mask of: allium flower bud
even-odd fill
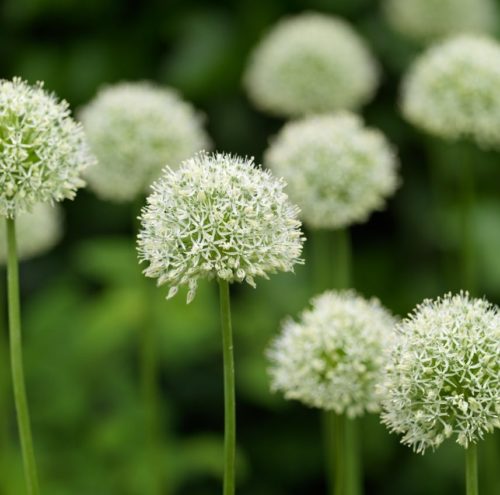
[[[326,112],[342,109],[354,109],[363,105],[373,97],[378,81],[378,66],[365,43],[349,24],[338,18],[316,13],[306,13],[279,22],[264,38],[252,54],[244,79],[244,83],[251,99],[262,110],[284,117]]]
[[[31,212],[24,212],[19,214],[16,219],[16,229],[17,251],[19,258],[24,260],[41,255],[48,251],[58,243],[62,235],[62,215],[61,208],[57,205],[52,205],[45,203],[39,203],[33,207]],[[7,246],[5,220],[0,217],[0,264],[5,264],[7,257]]]
[[[145,82],[122,83],[102,89],[94,99],[80,113],[91,147],[99,161],[97,166],[89,169],[87,176],[90,187],[103,199],[115,201],[129,201],[147,190],[153,181],[157,179],[166,164],[175,169],[182,160],[209,146],[209,139],[202,126],[202,119],[190,104],[180,98],[175,91]]]
[[[459,444],[466,448],[500,425],[500,317],[498,308],[481,299],[471,299],[466,292],[455,295],[448,294],[436,301],[426,300],[399,326],[401,336],[393,350],[382,389],[384,395],[382,420],[391,431],[402,434],[402,443],[409,445],[416,451],[422,453],[428,448],[436,448],[447,438],[454,437]]]
[[[402,94],[402,110],[408,121],[430,133],[443,138],[453,140],[468,138],[475,140],[479,145],[500,147],[500,45],[492,39],[470,35],[462,35],[432,47],[418,59],[410,70],[404,82]]]
[[[386,0],[384,4],[384,11],[387,18],[392,27],[406,37],[421,41],[425,41],[465,32],[491,32],[496,28],[497,10],[494,0]]]
[[[264,160],[276,175],[284,177],[288,184],[287,191],[292,201],[299,205],[304,222],[314,228],[337,228],[366,220],[373,211],[383,207],[387,197],[393,193],[398,185],[396,157],[394,151],[380,131],[366,128],[360,118],[350,113],[333,115],[315,116],[286,124],[267,150]]]
[[[381,396],[377,388],[395,336],[394,328],[397,320],[375,299],[366,300],[352,291],[332,292],[328,291],[312,299],[312,309],[304,310],[298,322],[289,319],[284,322],[281,335],[273,342],[269,350],[271,385],[273,390],[283,392],[285,398],[298,400],[307,405],[354,417],[379,410]]]
[[[232,282],[246,281],[254,287],[254,277],[281,271],[292,271],[295,263],[300,262],[303,239],[298,218],[298,208],[292,205],[283,191],[286,183],[275,178],[268,172],[254,166],[253,160],[225,154],[209,154],[202,152],[184,162],[176,172],[167,167],[161,178],[153,184],[153,190],[141,215],[142,229],[137,239],[141,261],[146,261],[150,264],[144,271],[146,276],[158,278],[158,285],[166,283],[171,287],[168,297],[174,296],[179,286],[188,285],[188,303],[193,299],[199,278],[216,278]]]
[[[55,96],[46,92],[41,82],[32,87],[17,77],[10,81],[0,79],[0,134],[2,145],[0,149],[0,215],[13,218],[19,213],[30,210],[36,203],[58,201],[75,196],[76,189],[85,185],[79,175],[83,169],[95,162],[88,149],[81,126],[71,118],[67,102],[57,100]]]

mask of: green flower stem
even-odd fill
[[[478,472],[477,451],[477,447],[475,444],[471,444],[465,451],[466,461],[466,495],[478,495]]]
[[[4,305],[5,296],[4,275],[2,268],[0,266],[0,462],[0,493],[8,493],[9,489],[7,483],[7,468],[5,461],[10,456],[9,431],[9,415],[8,396],[9,392],[8,378],[9,374],[8,369],[8,360],[6,324],[6,309]]]
[[[322,415],[323,423],[323,435],[325,454],[325,463],[328,492],[331,495],[343,494],[343,485],[344,481],[343,476],[344,470],[342,464],[343,456],[338,454],[340,449],[337,434],[338,431],[337,424],[338,415],[331,411],[323,411]]]
[[[233,347],[232,329],[230,307],[230,302],[229,285],[227,281],[219,280],[220,306],[222,332],[224,375],[225,432],[224,439],[224,470],[223,495],[234,495],[235,491],[235,459],[236,437],[236,418],[234,364]]]
[[[333,252],[332,256],[333,264],[332,270],[333,278],[333,288],[338,289],[345,289],[351,287],[351,248],[349,230],[346,228],[332,231],[333,243]]]
[[[473,229],[473,218],[475,197],[474,188],[474,174],[472,161],[469,157],[466,148],[462,154],[462,160],[460,173],[461,187],[460,212],[461,210],[461,254],[462,288],[468,290],[473,296],[476,291],[474,240]]]
[[[343,417],[345,432],[345,447],[344,451],[345,461],[345,484],[346,488],[345,493],[347,495],[359,495],[362,493],[361,484],[361,472],[359,446],[358,431],[358,421],[354,419],[351,419],[344,415]]]
[[[324,230],[311,231],[311,250],[310,254],[311,262],[311,266],[313,270],[312,274],[313,278],[311,284],[314,294],[318,294],[331,287],[332,277],[332,245],[332,236],[330,231]]]
[[[334,288],[339,289],[350,287],[351,269],[351,254],[350,237],[348,229],[338,229],[333,231],[323,230],[316,230],[311,233],[312,240],[311,259],[314,272],[314,279],[313,284],[315,293],[318,294],[325,290]]]
[[[18,264],[17,255],[15,219],[6,219],[7,233],[8,255],[7,269],[10,346],[11,366],[14,395],[25,476],[29,495],[39,495],[39,490],[36,465],[31,430],[28,406],[25,387],[22,352],[19,286]]]
[[[360,477],[360,466],[357,437],[357,422],[348,418],[344,415],[338,415],[331,411],[324,411],[323,416],[323,429],[326,463],[326,473],[330,495],[357,495],[361,494]],[[351,282],[351,247],[349,230],[345,228],[332,231],[314,231],[313,236],[313,264],[315,272],[315,292],[319,293],[329,288],[340,289],[350,288]]]

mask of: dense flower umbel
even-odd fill
[[[365,413],[378,411],[381,398],[377,388],[395,336],[394,328],[396,321],[376,299],[366,300],[352,291],[324,292],[312,300],[312,309],[304,310],[298,322],[289,319],[284,322],[282,333],[271,345],[268,354],[271,363],[270,372],[273,390],[282,391],[287,399],[296,399],[307,405],[354,417]]]
[[[85,185],[79,175],[83,169],[95,162],[88,149],[81,126],[71,118],[68,104],[64,101],[58,101],[55,96],[46,92],[41,82],[32,87],[16,77],[12,81],[0,80],[0,216],[14,217],[19,213],[30,210],[36,203],[58,201],[75,196],[76,189]]]
[[[454,34],[465,32],[491,32],[496,28],[497,14],[497,8],[494,0],[386,0],[384,6],[385,15],[393,28],[405,36],[421,41],[426,41]]]
[[[268,172],[254,166],[253,160],[226,154],[209,154],[202,152],[184,162],[177,171],[167,168],[162,176],[153,186],[153,193],[149,196],[141,217],[142,229],[138,237],[140,260],[150,262],[144,272],[146,276],[158,278],[158,285],[166,283],[170,286],[168,297],[174,296],[179,286],[189,285],[188,302],[194,298],[198,280],[202,278],[216,278],[232,282],[246,281],[254,287],[254,277],[281,271],[292,271],[295,263],[299,262],[303,241],[298,218],[298,208],[292,205],[283,191],[286,183],[275,178]]]
[[[366,128],[360,118],[350,113],[334,115],[314,116],[286,124],[265,154],[265,163],[279,176],[283,176],[288,184],[287,191],[292,201],[299,205],[303,221],[313,228],[337,228],[366,220],[373,211],[382,208],[385,204],[386,197],[394,192],[398,184],[396,155],[381,132]]]
[[[52,205],[45,203],[39,203],[33,207],[31,213],[24,212],[18,215],[16,219],[16,230],[17,252],[20,259],[28,259],[45,253],[58,243],[62,234],[62,215],[61,208],[57,205]],[[0,264],[6,263],[7,255],[6,228],[4,219],[0,217]]]
[[[500,146],[500,45],[492,39],[470,35],[462,35],[432,47],[415,62],[404,82],[402,96],[402,109],[405,116],[410,122],[430,133],[451,140],[469,138],[484,146]]]
[[[384,396],[382,420],[392,431],[403,434],[402,441],[421,454],[428,448],[436,448],[447,438],[455,436],[458,443],[464,447],[481,439],[484,433],[500,427],[500,317],[497,308],[484,300],[470,298],[466,292],[455,295],[449,294],[435,301],[426,300],[399,326],[401,336],[393,351],[383,388]]]
[[[87,176],[91,188],[103,199],[118,201],[129,201],[145,191],[160,174],[165,164],[176,169],[182,160],[209,146],[209,139],[202,126],[202,119],[190,104],[181,99],[177,93],[170,89],[164,88],[145,82],[122,83],[107,87],[100,91],[94,100],[87,105],[81,113],[82,120],[91,146],[99,161],[98,166],[89,169]]]
[[[331,111],[339,109],[356,109],[371,99],[374,94],[378,81],[378,66],[368,48],[351,26],[342,20],[334,17],[315,13],[307,13],[279,22],[260,43],[252,55],[245,76],[244,82],[249,95],[256,105],[264,111],[283,116],[293,116]]]

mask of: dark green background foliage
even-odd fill
[[[250,49],[267,27],[284,15],[311,8],[347,17],[368,40],[383,65],[384,78],[376,99],[364,111],[367,122],[384,130],[400,151],[403,184],[385,212],[375,214],[368,223],[352,228],[354,252],[354,286],[365,295],[376,295],[391,309],[402,316],[423,299],[458,289],[458,220],[457,151],[421,135],[404,123],[396,110],[399,78],[419,49],[392,33],[378,13],[378,3],[372,0],[175,1],[73,0],[2,0],[0,7],[0,77],[20,76],[32,82],[39,79],[77,108],[90,99],[104,82],[149,79],[174,86],[206,113],[209,130],[218,149],[256,156],[259,162],[268,139],[283,123],[254,111],[241,90],[241,74]],[[149,481],[138,372],[140,332],[147,326],[156,332],[160,366],[162,448],[165,494],[210,495],[220,492],[223,414],[222,374],[216,285],[204,284],[193,303],[186,307],[183,294],[166,303],[166,289],[157,289],[140,274],[134,244],[138,206],[118,206],[99,201],[89,191],[81,191],[74,202],[65,202],[66,234],[63,242],[50,254],[22,265],[27,382],[43,492],[52,495],[135,495],[148,493]],[[324,492],[322,447],[318,412],[269,394],[263,351],[285,315],[298,313],[312,294],[310,269],[306,265],[293,274],[280,275],[258,283],[257,291],[245,286],[233,288],[239,430],[239,494],[244,495],[292,495]],[[463,452],[452,443],[422,457],[413,454],[371,416],[362,422],[367,494],[455,494],[462,490]],[[474,150],[469,159],[474,160],[477,197],[475,228],[480,293],[500,302],[500,231],[500,155]],[[3,334],[0,406],[0,493],[7,495],[24,493]],[[443,192],[437,199],[429,180],[431,168],[437,173]],[[500,493],[483,471],[484,494]],[[2,296],[2,327],[6,321]]]

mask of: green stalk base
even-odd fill
[[[39,489],[36,464],[31,431],[29,412],[26,394],[23,364],[21,333],[20,299],[19,294],[19,280],[16,239],[16,228],[14,219],[6,219],[8,259],[7,264],[8,294],[9,328],[10,338],[10,352],[13,387],[24,469],[28,493],[30,495],[39,495]]]
[[[232,329],[230,303],[229,285],[227,281],[219,280],[220,308],[222,331],[223,355],[224,381],[225,426],[224,445],[224,464],[223,495],[234,495],[235,491],[235,460],[236,438],[236,420],[234,364]]]

